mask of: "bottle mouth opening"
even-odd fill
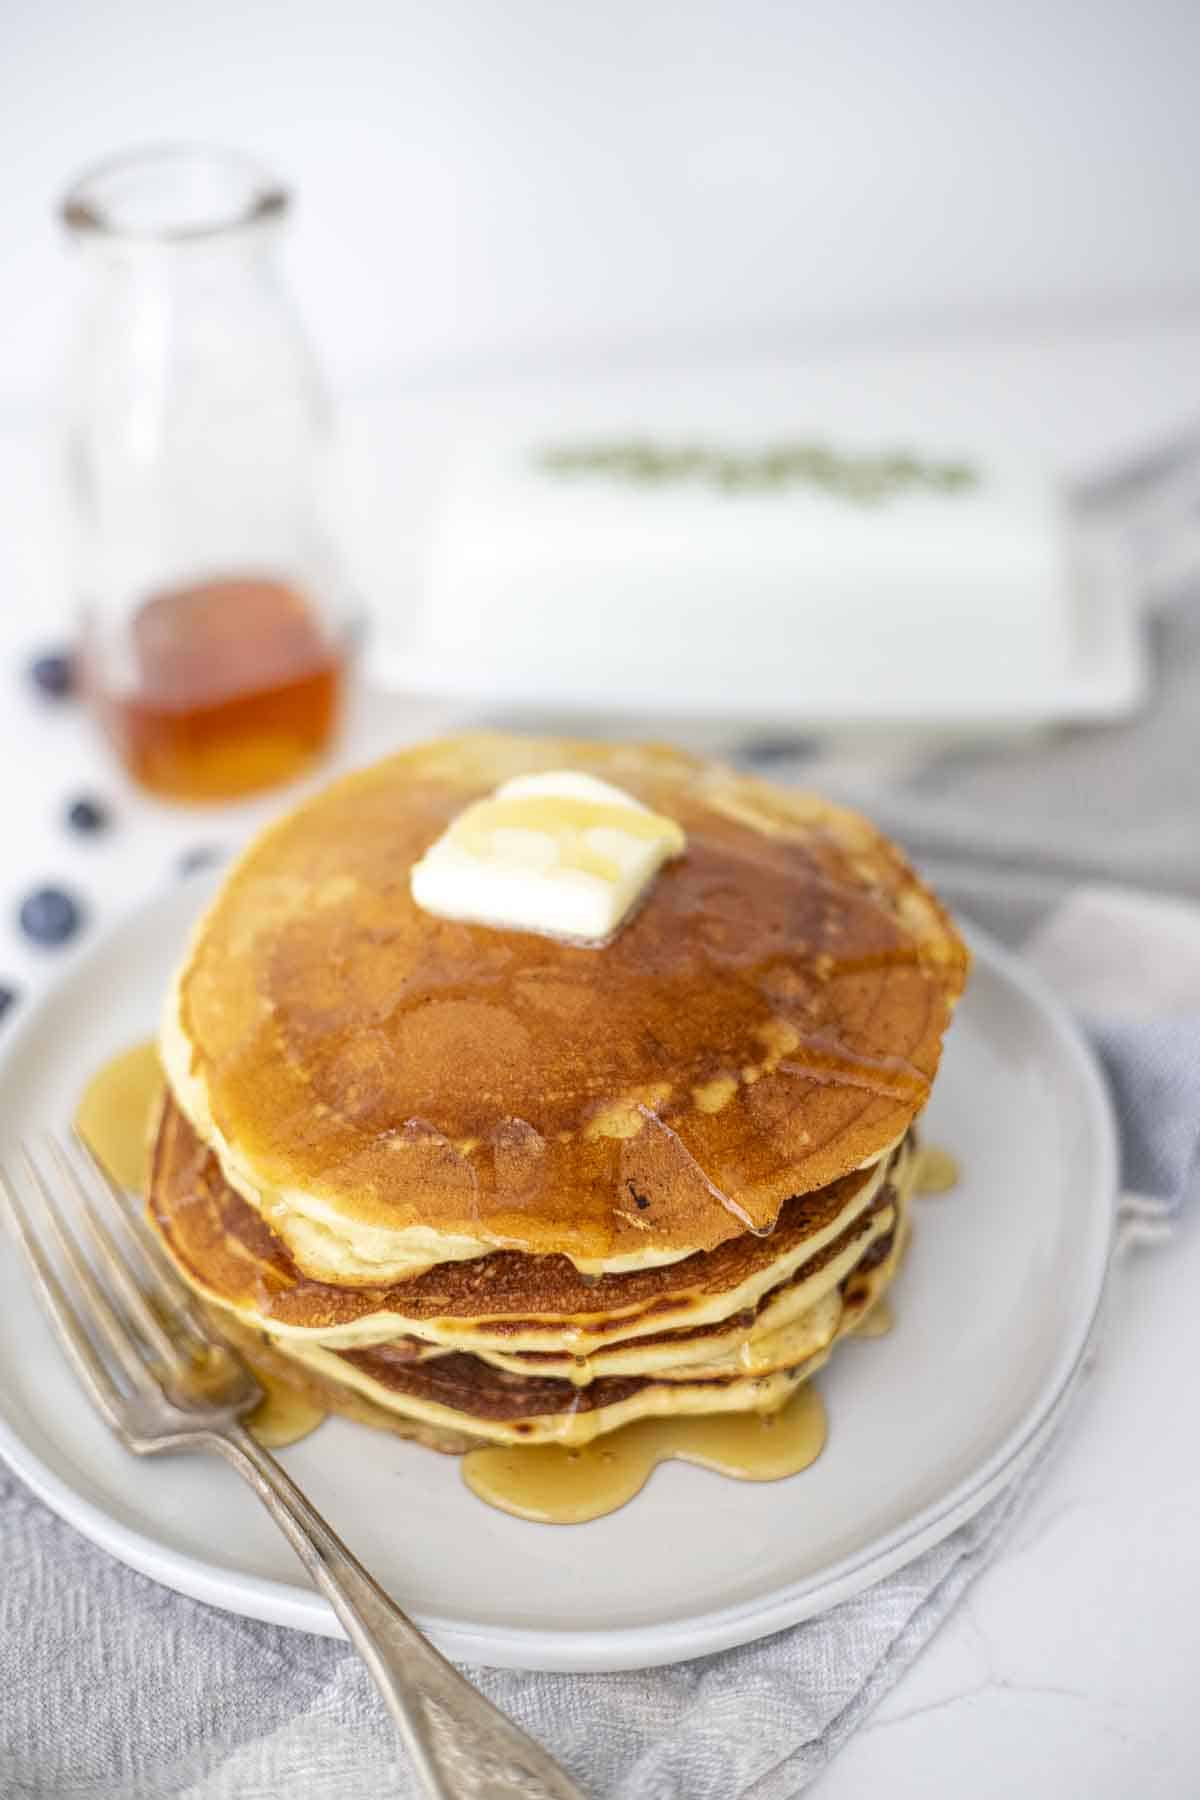
[[[182,145],[157,147],[113,157],[87,171],[72,184],[61,203],[61,217],[72,234],[115,241],[168,244],[215,237],[281,218],[291,204],[288,190],[254,159],[240,152],[207,147]]]

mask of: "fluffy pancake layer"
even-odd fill
[[[484,1443],[583,1445],[616,1428],[649,1417],[775,1410],[826,1362],[836,1339],[856,1329],[885,1291],[896,1271],[907,1227],[904,1202],[897,1227],[882,1241],[886,1253],[876,1262],[867,1257],[823,1313],[837,1316],[820,1344],[787,1368],[767,1373],[669,1382],[653,1377],[607,1378],[580,1388],[565,1382],[506,1376],[477,1357],[453,1351],[417,1363],[385,1346],[340,1352],[281,1343],[234,1322],[233,1338],[249,1355],[329,1409],[453,1453]],[[220,1314],[217,1322],[228,1331],[229,1314]]]
[[[571,1354],[520,1350],[505,1336],[500,1349],[480,1346],[468,1320],[421,1318],[425,1336],[406,1331],[379,1342],[331,1345],[320,1328],[277,1333],[265,1311],[247,1300],[262,1295],[265,1269],[277,1276],[287,1263],[287,1249],[276,1239],[264,1264],[266,1227],[224,1181],[218,1166],[168,1099],[161,1119],[152,1166],[150,1213],[175,1263],[242,1342],[262,1346],[326,1405],[381,1424],[395,1417],[434,1448],[464,1448],[475,1442],[581,1444],[634,1419],[664,1415],[774,1409],[823,1362],[837,1336],[856,1323],[892,1275],[902,1234],[917,1159],[907,1143],[885,1161],[878,1176],[856,1177],[858,1196],[869,1195],[818,1249],[802,1238],[773,1260],[764,1255],[767,1242],[749,1235],[691,1260],[687,1281],[669,1298],[688,1323],[663,1330],[660,1314],[626,1311],[622,1321],[635,1332],[580,1353],[571,1318],[549,1321],[573,1343]],[[609,1288],[659,1283],[685,1266],[602,1279]],[[522,1257],[519,1262],[536,1299],[541,1259]],[[755,1299],[742,1305],[748,1267],[767,1282]],[[518,1300],[514,1271],[506,1284],[510,1299]],[[601,1286],[571,1273],[585,1292]],[[214,1266],[228,1278],[224,1286],[213,1279]],[[467,1272],[456,1266],[441,1273],[454,1278]]]
[[[483,1354],[549,1353],[575,1360],[617,1345],[712,1328],[792,1285],[791,1313],[820,1295],[814,1279],[825,1272],[825,1287],[866,1247],[860,1240],[883,1205],[894,1158],[787,1204],[770,1235],[746,1234],[667,1266],[598,1278],[580,1274],[567,1258],[499,1252],[464,1263],[447,1264],[382,1289],[344,1288],[313,1281],[300,1272],[286,1245],[227,1182],[220,1167],[169,1096],[165,1100],[151,1160],[150,1213],[169,1250],[188,1280],[209,1298],[273,1337],[334,1348],[360,1347],[406,1336],[434,1346]]]
[[[590,1346],[610,1297],[570,1304],[570,1280],[656,1276],[787,1220],[788,1208],[846,1183],[830,1223],[860,1194],[925,1102],[967,956],[947,916],[891,844],[858,816],[666,750],[480,736],[423,746],[339,782],[262,836],[243,858],[197,932],[169,1001],[161,1039],[174,1099],[290,1266],[257,1308],[272,1330],[361,1327],[378,1338],[404,1331],[441,1343],[437,1320],[482,1319],[491,1348],[546,1349],[537,1316],[523,1321],[498,1252],[554,1265],[549,1317],[580,1317],[579,1338],[548,1347]],[[642,910],[603,951],[430,918],[412,904],[407,871],[460,809],[510,776],[567,766],[611,780],[685,827],[688,853],[662,873]],[[470,1269],[477,1286],[452,1290],[455,1267]],[[626,1317],[657,1302],[653,1294],[625,1300]],[[260,1243],[249,1250],[260,1269],[276,1260]],[[434,1283],[395,1309],[394,1293]]]

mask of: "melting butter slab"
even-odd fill
[[[410,880],[414,902],[426,912],[453,920],[527,931],[598,947],[611,938],[665,862],[682,854],[687,843],[680,825],[651,811],[619,787],[589,775],[565,770],[512,778],[459,815],[413,867]]]

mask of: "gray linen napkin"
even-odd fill
[[[1143,1225],[1168,1218],[1195,1179],[1200,1138],[1200,917],[1100,881],[1138,876],[1200,899],[1200,756],[1200,608],[1179,608],[1157,627],[1167,651],[1162,702],[1147,719],[1114,732],[1080,731],[997,755],[942,758],[890,793],[870,795],[871,810],[912,847],[953,901],[1025,951],[1081,1015],[1105,1064],[1121,1118],[1130,1218]],[[39,1505],[15,1478],[0,1469],[0,1795],[51,1800],[67,1794],[99,1800],[392,1800],[415,1795],[365,1672],[345,1646],[228,1616],[181,1598],[105,1558]],[[1037,1475],[1037,1465],[1011,1490],[908,1568],[823,1617],[745,1648],[664,1669],[589,1678],[470,1670],[479,1687],[551,1749],[598,1800],[788,1800],[803,1789],[895,1681],[995,1551]],[[820,781],[820,756],[772,773]],[[1069,1452],[1070,1416],[1044,1455]]]

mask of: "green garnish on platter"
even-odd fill
[[[535,452],[535,461],[546,473],[567,478],[601,476],[644,487],[687,484],[702,485],[728,493],[765,493],[800,485],[816,487],[852,503],[875,506],[905,492],[957,493],[979,485],[979,471],[961,460],[933,460],[899,450],[873,454],[839,451],[819,442],[781,441],[754,451],[724,449],[700,443],[674,445],[643,439],[621,441],[554,444]]]

